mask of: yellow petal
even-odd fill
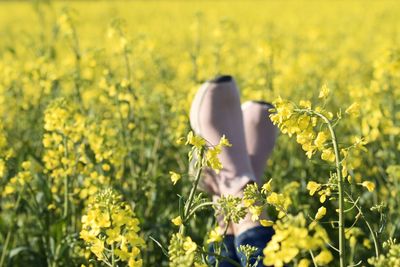
[[[260,220],[260,224],[265,227],[268,227],[273,225],[274,223],[273,221],[269,220]]]
[[[326,212],[326,208],[322,206],[322,207],[319,208],[315,217],[315,220],[319,220],[325,216]]]
[[[171,220],[174,225],[178,226],[182,225],[182,220],[180,216],[179,216],[175,217],[175,218]]]
[[[371,192],[374,191],[375,187],[375,184],[373,182],[369,181],[364,181],[362,184],[362,186],[366,187],[370,193]]]

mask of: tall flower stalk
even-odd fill
[[[311,196],[318,192],[320,196],[320,202],[324,203],[327,198],[333,200],[337,198],[331,198],[332,191],[337,193],[338,218],[337,222],[338,226],[338,249],[330,244],[328,245],[339,253],[339,261],[340,267],[347,266],[346,242],[345,233],[345,220],[344,215],[346,211],[352,210],[355,206],[359,207],[354,201],[346,196],[344,177],[346,177],[350,183],[352,177],[348,174],[346,158],[350,150],[359,148],[366,149],[362,146],[366,143],[360,138],[356,139],[355,143],[346,148],[339,147],[339,142],[334,127],[338,123],[342,116],[340,111],[335,121],[333,114],[324,108],[327,99],[331,91],[325,84],[321,89],[319,97],[323,99],[324,103],[323,107],[319,107],[311,108],[311,101],[300,101],[299,105],[280,99],[274,102],[275,106],[275,113],[271,114],[271,120],[280,128],[282,132],[290,136],[295,135],[297,141],[306,152],[307,157],[311,159],[316,154],[320,152],[322,160],[335,165],[335,172],[326,184],[322,184],[312,181],[308,182],[307,187]],[[354,102],[345,112],[350,116],[358,113],[358,104]],[[315,220],[320,220],[326,213],[326,208],[322,205],[316,215]],[[370,191],[373,190],[373,182],[365,181],[359,184],[365,187]],[[354,203],[354,207],[345,210],[344,202]],[[378,251],[376,242],[375,233],[371,231],[376,251]],[[355,221],[351,227],[353,227],[357,221]]]
[[[223,147],[232,146],[223,135],[218,144],[214,145],[207,143],[207,141],[201,137],[189,132],[186,141],[186,145],[192,146],[188,156],[189,160],[192,164],[194,178],[189,193],[188,198],[180,197],[180,201],[179,216],[172,219],[172,223],[179,227],[179,231],[172,236],[168,249],[168,255],[170,262],[170,266],[180,266],[178,267],[190,266],[209,266],[204,264],[209,262],[205,259],[210,256],[215,257],[215,266],[218,267],[223,260],[229,262],[235,266],[240,266],[238,263],[221,255],[222,243],[223,238],[226,234],[228,225],[227,223],[224,231],[218,226],[210,232],[209,237],[205,243],[209,244],[213,243],[214,252],[210,252],[207,248],[200,248],[187,234],[188,223],[195,213],[201,209],[212,206],[220,213],[221,209],[229,212],[221,213],[228,222],[233,218],[227,213],[233,213],[232,208],[228,208],[229,205],[236,208],[239,205],[230,205],[231,202],[240,203],[240,199],[231,197],[231,199],[226,198],[222,198],[216,203],[202,199],[201,193],[197,193],[200,180],[204,169],[209,168],[217,172],[223,168],[218,156]],[[181,175],[171,170],[171,180],[174,185],[181,179]],[[235,222],[240,219],[238,215],[239,213],[243,219],[245,212],[241,209],[236,215]]]
[[[310,114],[311,116],[315,115],[322,119],[322,120],[328,127],[331,138],[333,148],[335,157],[336,173],[337,178],[338,198],[338,224],[339,232],[338,236],[339,248],[339,259],[340,267],[346,266],[345,261],[346,256],[345,239],[344,211],[344,192],[343,185],[342,168],[340,163],[341,161],[341,157],[339,151],[339,147],[334,129],[331,122],[327,117],[320,113],[312,110],[302,109],[295,109],[296,112]]]

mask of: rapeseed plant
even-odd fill
[[[273,227],[278,234],[275,240],[267,246],[264,261],[278,266],[285,263],[297,266],[340,266],[339,258],[347,265],[397,266],[398,246],[391,238],[398,238],[400,214],[398,196],[400,192],[399,151],[400,51],[398,47],[399,5],[391,1],[338,3],[315,2],[311,3],[226,2],[188,4],[183,2],[121,2],[115,1],[87,2],[32,1],[0,3],[0,195],[0,266],[87,266],[108,265],[96,257],[114,245],[119,265],[129,264],[116,227],[105,227],[97,237],[100,241],[86,243],[79,237],[82,226],[82,215],[88,215],[88,206],[104,188],[114,187],[135,211],[134,218],[140,221],[140,232],[131,231],[146,241],[146,245],[126,250],[132,255],[131,263],[152,266],[181,264],[203,266],[210,264],[207,240],[215,245],[215,257],[219,262],[224,229],[215,228],[215,215],[224,217],[226,221],[238,221],[248,212],[263,225]],[[188,109],[198,84],[220,72],[232,74],[237,80],[243,101],[254,99],[277,100],[274,117],[283,132],[269,162],[264,176],[274,178],[260,187],[249,186],[243,199],[226,197],[213,204],[195,189],[197,172],[203,168],[222,169],[217,156],[225,141],[215,147],[195,135],[184,139],[188,146],[176,143],[176,139],[188,133]],[[293,236],[305,236],[313,247],[294,242]],[[338,256],[340,228],[345,254]],[[188,176],[188,151],[195,165]],[[242,248],[243,254],[251,258],[252,248]],[[339,214],[342,210],[343,224],[339,227]],[[340,180],[344,188],[339,198]],[[172,201],[178,193],[179,204]],[[123,235],[126,224],[118,230]],[[336,134],[333,138],[329,123]],[[269,218],[262,217],[266,209]]]
[[[87,214],[82,217],[82,229],[79,236],[84,240],[88,250],[89,250],[96,256],[96,260],[103,262],[109,266],[122,266],[121,264],[131,267],[138,267],[142,266],[142,261],[140,258],[140,251],[144,246],[144,240],[138,235],[139,229],[139,222],[132,210],[132,208],[121,200],[121,196],[111,189],[106,189],[93,197],[89,203]]]

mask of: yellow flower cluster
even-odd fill
[[[12,149],[8,147],[8,143],[7,138],[4,127],[3,123],[0,120],[0,180],[6,173],[6,169],[7,171],[6,165],[7,161],[12,157],[14,153]]]
[[[312,111],[310,102],[302,100],[297,108],[293,103],[283,100],[282,98],[278,98],[274,103],[276,112],[270,115],[272,122],[280,128],[281,132],[290,136],[296,135],[296,141],[301,145],[303,150],[306,151],[307,158],[311,158],[316,151],[321,151],[321,159],[330,162],[335,161],[335,156],[332,147],[326,146],[330,139],[330,134],[325,130],[317,132],[314,129],[317,125],[319,121],[318,117]],[[316,107],[315,111],[321,114],[327,118],[332,119],[334,115],[320,107]],[[327,87],[323,86],[320,95],[325,97],[327,93]]]
[[[206,140],[200,136],[196,135],[191,131],[190,131],[187,136],[186,144],[192,145],[192,152],[190,153],[196,152],[196,157],[200,158],[200,154],[202,150],[206,150],[202,161],[201,166],[212,168],[217,174],[223,167],[218,157],[221,152],[223,147],[228,147],[233,146],[229,142],[225,135],[222,136],[218,144],[214,145],[207,144]]]
[[[397,182],[400,181],[400,165],[390,165],[386,170],[387,175],[388,173],[388,180],[391,185],[395,185],[399,183]],[[391,191],[385,192],[385,195],[390,196],[395,199],[395,195],[396,196],[399,194],[400,188],[396,187],[397,186],[392,186],[390,190]]]
[[[201,137],[197,135],[196,135],[191,131],[190,131],[187,136],[187,139],[186,144],[189,144],[198,149],[202,149],[206,144],[206,140],[205,140]]]
[[[208,266],[201,263],[201,259],[197,252],[197,245],[189,236],[185,236],[180,233],[177,233],[172,236],[168,249],[168,254],[170,263],[169,264],[170,267],[189,267],[193,266],[197,267]]]
[[[383,246],[386,251],[377,257],[372,258],[368,259],[368,263],[374,265],[372,266],[381,267],[395,267],[400,266],[400,244],[396,243],[396,239],[389,239],[389,240],[383,243]]]
[[[400,134],[400,127],[396,124],[394,119],[399,117],[396,107],[389,99],[397,99],[400,94],[396,88],[399,88],[398,76],[399,62],[398,56],[400,52],[397,47],[392,49],[385,49],[378,57],[374,59],[373,70],[373,76],[369,85],[364,88],[351,88],[350,95],[353,101],[363,104],[355,109],[360,109],[355,113],[360,114],[360,127],[358,127],[367,142],[382,141],[382,139],[388,136],[394,136]],[[347,110],[351,110],[355,107],[351,105]]]
[[[110,264],[114,267],[116,262],[126,262],[129,267],[138,267],[142,266],[142,261],[140,258],[140,249],[144,247],[144,241],[139,235],[139,221],[132,210],[131,206],[121,200],[121,196],[111,189],[107,189],[97,194],[89,203],[87,214],[82,217],[82,229],[79,236],[84,240],[89,250],[95,255],[97,260]]]
[[[195,134],[191,130],[187,135],[185,144],[191,146],[191,150],[189,153],[189,160],[192,161],[193,157],[196,159],[202,159],[200,160],[196,160],[195,165],[190,167],[199,169],[204,168],[209,168],[213,170],[218,174],[223,167],[218,156],[221,152],[224,147],[228,147],[232,146],[224,135],[221,137],[219,143],[215,145],[208,144],[206,140],[200,136]],[[179,180],[181,176],[177,172],[170,171],[171,181],[175,184]]]
[[[46,109],[44,119],[45,123],[44,127],[46,132],[43,136],[43,145],[46,150],[43,156],[43,160],[45,167],[44,172],[49,174],[52,180],[51,183],[51,190],[53,193],[58,192],[62,192],[62,184],[65,178],[75,175],[78,168],[78,162],[86,163],[85,154],[85,147],[82,141],[85,127],[85,120],[78,112],[77,114],[65,99],[57,99]]]
[[[329,240],[327,233],[322,227],[316,224],[308,228],[306,226],[306,221],[302,213],[295,216],[290,215],[280,220],[273,226],[275,233],[270,242],[269,242],[264,250],[264,265],[269,266],[281,267],[289,263],[299,255],[302,254],[306,254],[310,251],[320,251],[318,255],[315,258],[316,263],[320,266],[327,266],[333,259],[333,257],[329,250],[326,248],[326,244]],[[301,259],[301,266],[309,266],[309,259]]]
[[[172,182],[174,185],[181,179],[181,175],[175,172],[171,171],[168,173],[170,174],[170,178]]]
[[[63,14],[60,17],[58,21],[58,26],[63,35],[64,35],[67,37],[68,37],[74,34],[73,19],[71,15],[71,11],[70,13],[69,10],[64,10]]]
[[[111,184],[110,177],[107,176],[97,171],[92,171],[88,168],[93,166],[89,165],[85,168],[81,169],[81,174],[85,176],[81,184],[82,186],[73,190],[74,195],[79,196],[79,199],[86,201],[92,196],[93,196],[100,191],[102,187],[107,186]]]
[[[179,216],[178,216],[174,218],[170,221],[176,226],[178,226],[182,225],[183,221],[182,223],[182,218]]]
[[[223,147],[228,147],[232,146],[229,142],[224,135],[223,135],[220,140],[219,144],[207,149],[207,151],[205,155],[206,165],[212,169],[217,173],[219,173],[219,172],[223,167],[218,157],[218,156],[221,152]]]
[[[3,194],[5,196],[18,192],[22,192],[25,188],[27,184],[29,184],[32,180],[33,179],[32,174],[30,170],[32,164],[28,161],[26,161],[22,163],[22,171],[19,172],[16,176],[12,177],[6,185],[4,189]]]
[[[207,244],[216,243],[220,243],[222,240],[222,229],[218,226],[216,227],[210,231],[208,237],[206,241]]]
[[[40,266],[36,259],[46,259],[49,266],[78,266],[85,260],[84,253],[77,253],[76,230],[80,228],[81,207],[87,206],[88,200],[106,186],[119,187],[126,198],[135,201],[137,217],[145,224],[143,236],[156,233],[147,224],[169,221],[178,210],[171,204],[170,196],[180,193],[180,204],[192,200],[192,207],[156,232],[161,245],[171,236],[177,225],[188,230],[180,239],[185,240],[191,226],[196,225],[196,239],[207,232],[207,216],[194,216],[198,211],[212,207],[204,199],[195,193],[187,197],[189,182],[184,182],[186,165],[184,161],[188,148],[178,146],[174,141],[189,131],[188,112],[192,100],[201,83],[217,73],[228,73],[235,77],[243,100],[258,99],[270,100],[282,96],[275,104],[277,109],[272,117],[285,133],[295,138],[312,162],[305,164],[302,151],[285,137],[280,138],[267,169],[268,176],[273,177],[279,190],[274,192],[269,183],[243,201],[252,218],[267,226],[275,224],[275,212],[270,208],[272,220],[260,220],[262,211],[270,204],[277,210],[278,220],[286,219],[284,215],[315,207],[308,215],[313,225],[321,223],[333,238],[335,232],[327,222],[336,221],[334,209],[339,207],[328,202],[338,200],[337,176],[331,163],[337,159],[332,146],[334,139],[317,112],[330,121],[338,138],[340,171],[345,182],[343,195],[354,197],[343,202],[345,228],[354,220],[363,233],[359,235],[356,230],[345,230],[352,235],[345,241],[347,265],[356,264],[374,251],[375,243],[363,218],[387,218],[383,229],[381,220],[371,220],[371,229],[382,229],[379,234],[389,236],[395,233],[400,216],[398,198],[400,193],[399,152],[400,49],[397,47],[400,7],[395,1],[371,1],[366,9],[363,1],[352,1],[347,4],[301,0],[289,4],[264,1],[203,1],[192,6],[183,1],[100,1],[94,5],[78,1],[35,1],[34,8],[20,0],[0,7],[1,42],[0,51],[0,193],[8,198],[0,204],[5,223],[0,226],[2,250],[0,265]],[[217,156],[225,144],[210,144],[205,140],[193,134],[187,138],[195,153],[203,151],[198,168],[213,168],[217,171],[223,167]],[[142,250],[143,265],[153,266],[166,265],[167,259],[157,246]],[[221,214],[238,220],[242,214],[242,203],[234,199],[222,199],[220,205]],[[93,245],[94,251],[109,251],[112,238],[118,231],[113,228],[100,233],[106,239]],[[311,257],[302,249],[292,261],[302,267],[312,265]],[[312,252],[318,262],[330,257],[322,248]],[[16,247],[28,247],[38,257],[32,258],[29,253],[17,253]],[[16,198],[24,205],[13,213]],[[328,265],[339,266],[339,255]],[[396,262],[383,260],[380,267]],[[396,254],[382,255],[395,260]],[[221,18],[228,5],[230,12]],[[358,215],[356,204],[365,216]],[[382,236],[376,236],[379,248]],[[331,245],[339,248],[335,238]],[[114,19],[112,14],[117,14],[122,19]],[[298,23],[306,17],[307,23]],[[196,253],[205,251],[198,247]]]
[[[272,179],[265,183],[260,190],[256,184],[248,184],[244,190],[243,203],[248,209],[252,216],[251,219],[255,221],[259,220],[261,214],[264,209],[268,204],[274,207],[278,213],[278,218],[284,217],[287,213],[289,207],[292,203],[290,196],[290,187],[298,187],[298,184],[288,184],[283,191],[284,193],[277,193],[272,191],[271,185]],[[265,220],[259,221],[264,225],[271,225],[271,221]]]
[[[309,181],[307,184],[307,190],[309,190],[309,195],[312,196],[317,192],[318,192],[320,202],[323,203],[325,202],[327,198],[329,198],[332,194],[332,190],[333,186],[329,185],[323,185],[318,183],[314,181]]]

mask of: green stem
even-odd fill
[[[68,199],[69,190],[68,181],[69,183],[68,179],[68,175],[67,174],[64,178],[64,188],[65,192],[64,199],[64,212],[63,217],[66,218],[68,217],[69,202]]]
[[[114,248],[114,243],[112,243],[111,246],[111,265],[109,266],[115,267],[116,265],[115,255]],[[107,205],[107,209],[108,215],[110,219],[110,227],[111,229],[115,227],[113,225],[112,212],[110,208],[110,205]]]
[[[328,127],[331,135],[335,156],[336,171],[338,182],[338,190],[339,212],[339,257],[340,267],[345,267],[345,255],[346,257],[345,244],[344,217],[344,199],[343,180],[340,163],[340,155],[337,141],[335,132],[328,118],[327,118],[321,114],[315,113],[324,120]]]
[[[224,239],[226,235],[227,231],[229,227],[229,223],[226,223],[223,233],[223,237],[222,238]],[[217,251],[218,249],[217,254],[220,253],[221,253],[221,249],[224,245],[223,242],[222,244],[218,244],[217,249]],[[219,267],[220,263],[219,259],[220,258],[216,257],[216,263],[215,267]],[[247,262],[246,265],[247,267]]]
[[[205,254],[212,256],[213,256],[218,259],[225,261],[223,262],[228,262],[234,266],[239,267],[241,267],[241,265],[237,262],[236,261],[231,259],[232,258],[225,257],[215,253],[209,251]]]
[[[302,112],[315,115],[321,118],[327,125],[331,135],[333,147],[335,155],[335,159],[336,171],[338,181],[337,184],[338,188],[339,220],[338,219],[339,227],[339,259],[340,267],[345,267],[345,260],[346,256],[345,243],[344,219],[344,198],[343,179],[341,171],[340,159],[340,155],[337,141],[335,132],[329,119],[320,113],[312,110],[306,109],[296,109],[296,111]]]
[[[131,70],[129,57],[128,52],[125,48],[123,55],[124,53],[124,57],[126,72],[126,76],[129,82],[131,81]],[[131,86],[129,83],[129,87]]]
[[[358,198],[355,202],[352,198],[348,193],[347,195],[352,202],[353,202],[359,213],[362,219],[363,219],[367,226],[372,236],[372,237],[374,244],[375,252],[377,259],[379,256],[379,248],[377,239],[375,234],[371,226],[365,217],[360,206],[357,205]]]
[[[11,231],[12,233],[11,229],[10,229],[7,234],[6,239],[4,244],[2,253],[0,261],[0,267],[3,267],[4,266],[4,262],[7,251],[8,245],[10,241],[11,237]]]
[[[53,262],[52,262],[51,266],[53,267],[57,267],[58,256],[60,252],[62,244],[62,240],[57,246],[56,251],[55,249],[54,257],[52,257]]]
[[[11,226],[7,234],[5,242],[3,246],[2,252],[0,260],[0,267],[6,266],[5,265],[5,260],[9,243],[10,243],[12,233],[13,233],[16,223],[14,222]],[[17,210],[19,207],[20,202],[22,198],[21,195],[24,194],[25,190],[25,186],[24,188],[18,196],[14,210],[13,219],[12,221],[14,221],[16,217],[16,214]]]
[[[193,216],[196,211],[201,208],[207,206],[211,206],[216,204],[213,202],[205,202],[198,205],[199,206],[194,207],[187,217],[186,219],[188,220],[191,216]]]
[[[378,258],[379,256],[379,249],[377,240],[374,232],[371,226],[364,216],[364,215],[359,207],[357,205],[357,209],[358,208],[361,215],[361,216],[365,222],[372,236],[374,244],[376,257]]]
[[[184,218],[182,218],[182,221],[185,222],[188,217],[194,198],[195,193],[197,189],[198,184],[201,176],[202,171],[202,167],[200,166],[199,165],[195,178],[195,180],[191,189],[188,200],[185,205],[184,214],[183,213]],[[199,155],[200,153],[199,161],[202,161],[204,149],[201,149]],[[184,234],[185,230],[185,228],[183,224],[182,224],[179,231],[182,234]]]
[[[112,257],[112,264],[111,262],[112,267],[115,267],[116,266],[115,263],[114,246],[114,244],[112,244],[111,247],[112,253],[111,251]]]
[[[65,220],[64,229],[64,235],[67,235],[68,231],[69,221],[69,177],[70,176],[66,175],[64,177],[64,204],[63,219]],[[63,139],[63,143],[65,151],[64,152],[64,157],[68,159],[69,152],[68,151],[68,141],[66,137],[64,135]],[[64,169],[65,169],[69,168],[63,164]]]
[[[188,203],[185,207],[185,210],[184,215],[186,220],[186,216],[187,217],[190,210],[191,209],[194,198],[195,192],[197,189],[197,188],[200,178],[202,170],[203,169],[199,168],[196,174],[196,177],[193,186],[189,195]]]
[[[312,250],[309,250],[309,252],[311,256],[313,263],[314,267],[318,267],[317,262],[316,264],[315,258],[313,254]]]

